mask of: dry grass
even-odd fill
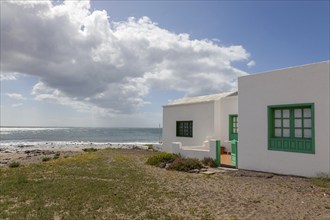
[[[275,176],[271,178],[264,178],[260,176],[238,175],[241,173],[220,173],[210,176],[172,171],[168,171],[145,164],[147,158],[155,154],[154,152],[133,150],[107,150],[87,153],[64,159],[51,160],[46,163],[39,163],[22,166],[15,169],[0,169],[0,219],[287,219],[288,215],[291,219],[330,219],[329,203],[330,195],[330,188],[326,185],[320,186],[309,179],[280,176]]]

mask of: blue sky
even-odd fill
[[[156,1],[93,1],[49,2],[45,1],[36,5],[1,2],[1,125],[35,126],[156,127],[162,122],[162,106],[171,100],[185,96],[202,95],[235,90],[235,81],[238,76],[311,63],[329,60],[329,12],[329,1]],[[18,13],[23,16],[13,18]]]

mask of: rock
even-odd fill
[[[204,174],[207,175],[212,175],[216,173],[217,172],[210,171],[201,172]]]
[[[165,168],[166,167],[166,163],[165,162],[161,162],[163,163],[160,163],[159,167],[161,168]]]
[[[199,170],[202,172],[205,172],[209,170],[207,168],[203,168]]]
[[[169,168],[171,164],[170,163],[166,163],[165,168],[165,169],[169,169]]]
[[[193,169],[188,171],[190,173],[199,173],[201,171],[198,169]]]

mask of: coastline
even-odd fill
[[[57,154],[59,158],[64,158],[79,154],[84,152],[83,149],[88,148],[103,149],[107,148],[120,149],[135,149],[148,150],[148,145],[157,145],[157,143],[104,143],[82,142],[18,142],[13,143],[0,143],[0,168],[4,168],[9,167],[10,163],[17,162],[20,164],[26,164],[40,162],[45,158],[54,158]]]

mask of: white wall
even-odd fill
[[[330,117],[329,98],[329,86],[330,82],[329,71],[329,62],[321,62],[323,63],[314,64],[274,71],[262,74],[241,77],[238,79],[239,97],[239,133],[238,156],[238,167],[242,169],[256,170],[269,172],[307,176],[315,176],[322,172],[330,175],[330,152],[329,148],[330,142],[329,135],[330,131],[329,126]],[[297,103],[314,103],[315,135],[315,154],[309,154],[268,150],[268,132],[267,105],[295,104]]]
[[[183,105],[169,106],[163,106],[163,151],[171,152],[171,142],[181,142],[183,146],[202,146],[207,137],[211,138],[214,132],[214,102],[204,102],[206,103],[187,104]],[[193,122],[193,137],[176,137],[176,121],[190,121],[191,119]]]

